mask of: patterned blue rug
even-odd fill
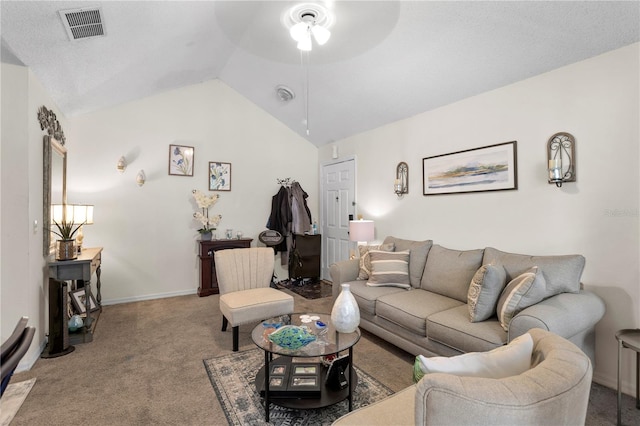
[[[263,402],[255,387],[255,375],[264,364],[264,353],[257,348],[251,350],[229,354],[204,361],[205,368],[230,425],[266,425]],[[270,405],[270,424],[278,426],[293,425],[329,425],[336,419],[348,412],[348,401],[344,401],[322,409],[298,410],[281,407],[274,404]],[[353,401],[353,409],[365,406],[391,395],[393,391],[363,371],[355,367],[358,374],[358,384],[354,392]]]

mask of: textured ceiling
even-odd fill
[[[72,116],[200,82],[218,78],[302,136],[319,146],[630,44],[640,40],[640,2],[480,1],[467,2],[401,1],[323,1],[336,15],[330,41],[322,47],[315,46],[309,56],[308,115],[309,136],[306,132],[305,70],[301,65],[301,56],[282,21],[288,8],[302,2],[280,1],[47,1],[1,1],[2,61],[28,65],[66,115]],[[104,37],[70,42],[57,11],[101,5],[106,32]],[[295,99],[285,104],[276,96],[275,87],[284,84],[296,93]]]

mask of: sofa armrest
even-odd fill
[[[508,342],[525,333],[532,328],[539,328],[550,331],[567,339],[592,328],[604,316],[605,310],[604,302],[596,294],[582,290],[578,293],[562,293],[551,297],[523,310],[513,318],[509,325]]]
[[[341,290],[341,284],[356,280],[359,272],[359,260],[356,258],[337,262],[330,265],[330,274],[332,281],[332,295],[334,299],[338,296]]]

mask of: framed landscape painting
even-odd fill
[[[423,158],[423,192],[424,196],[431,195],[492,191],[517,189],[517,158],[516,141],[512,141],[463,151]]]
[[[169,175],[186,176],[193,176],[194,147],[178,145],[170,145],[169,150]]]
[[[217,162],[209,162],[209,191],[231,191],[231,163]]]

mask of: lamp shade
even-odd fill
[[[374,222],[371,220],[358,220],[354,221],[349,221],[349,236],[351,241],[372,241],[374,238]]]
[[[64,222],[76,224],[93,224],[94,222],[93,216],[94,206],[92,205],[68,204],[63,205],[61,204],[54,204],[52,207],[52,220],[58,223]]]

